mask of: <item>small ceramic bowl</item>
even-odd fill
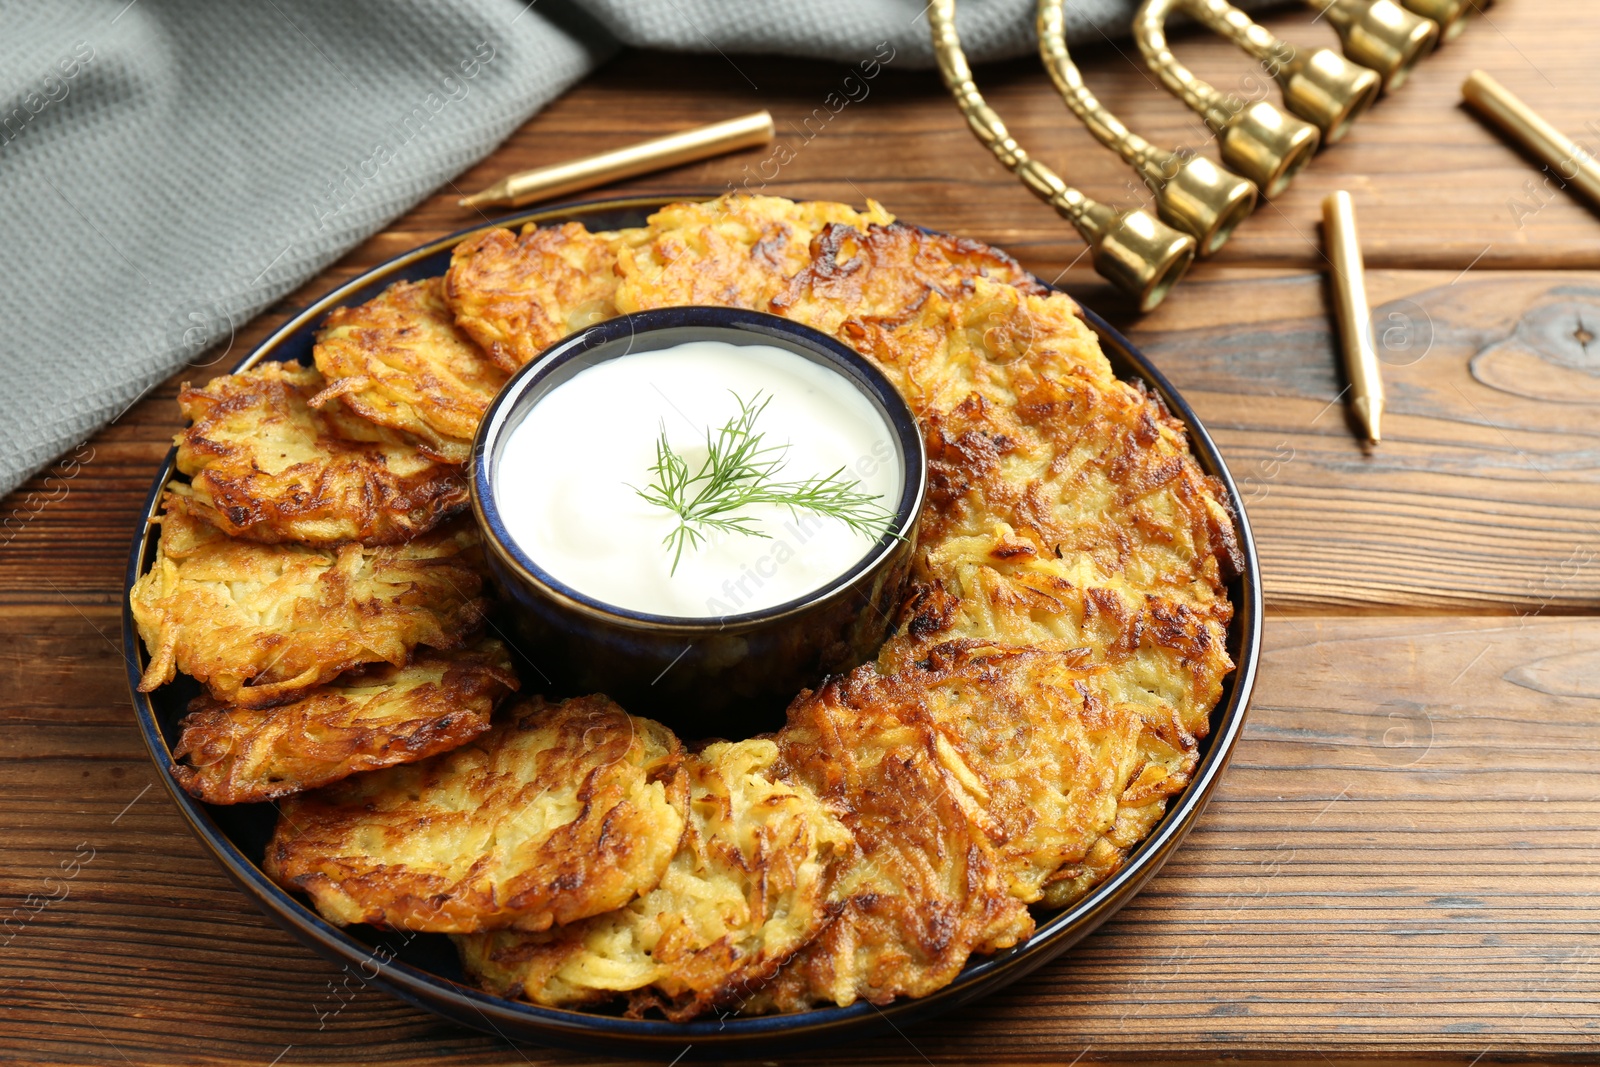
[[[717,307],[672,307],[609,319],[559,343],[512,376],[482,420],[473,448],[472,500],[491,569],[512,605],[527,656],[560,694],[605,692],[634,713],[659,718],[687,737],[744,736],[782,725],[782,710],[801,689],[872,658],[887,635],[907,578],[927,479],[922,437],[907,403],[883,374],[857,353],[816,330],[770,314]],[[852,569],[801,597],[769,608],[712,619],[653,615],[605,603],[572,588],[551,575],[509,535],[495,497],[496,472],[508,437],[544,396],[585,369],[611,359],[699,340],[779,347],[837,372],[868,400],[890,428],[903,485],[888,531]],[[575,457],[552,457],[552,462],[570,462]]]

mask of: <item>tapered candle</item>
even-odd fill
[[[738,150],[768,144],[775,134],[771,114],[764,110],[741,117],[672,134],[576,160],[513,174],[488,188],[459,200],[460,206],[471,208],[487,206],[514,207]]]
[[[1347,192],[1340,190],[1327,197],[1323,204],[1325,236],[1328,258],[1332,265],[1332,279],[1343,359],[1349,382],[1351,405],[1370,442],[1381,441],[1381,420],[1386,399],[1376,349],[1364,277],[1364,267],[1356,226],[1353,200]]]

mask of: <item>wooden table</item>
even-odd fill
[[[1195,404],[1240,480],[1260,542],[1270,619],[1256,701],[1232,766],[1189,842],[1131,906],[1073,953],[999,995],[920,1029],[820,1055],[894,1063],[1153,1061],[1265,1056],[1296,1062],[1473,1062],[1592,1053],[1600,1046],[1600,361],[1600,219],[1457,105],[1464,74],[1485,67],[1569,132],[1600,141],[1600,11],[1591,0],[1502,0],[1253,219],[1153,314],[1139,320],[1085,268],[1077,235],[994,164],[963,127],[933,76],[888,67],[863,99],[832,115],[823,106],[848,71],[815,63],[624,55],[540,115],[457,185],[474,189],[506,173],[759,107],[771,108],[794,158],[765,189],[782,196],[881,201],[906,219],[994,242],[1119,321]],[[177,422],[174,379],[0,507],[26,521],[0,553],[1,902],[12,917],[0,938],[0,1058],[56,1063],[578,1063],[588,1058],[507,1043],[445,1024],[344,977],[261,917],[186,832],[135,733],[117,641],[123,562],[140,503]],[[1364,452],[1344,421],[1317,227],[1321,197],[1342,186],[1358,204],[1391,401],[1382,447]],[[1022,141],[1097,197],[1131,204],[1148,196],[1068,118],[1036,62],[979,69],[981,84]],[[397,252],[468,223],[447,188],[244,329],[217,363],[225,367],[314,295]],[[1163,143],[1204,144],[1203,129],[1131,63],[1126,42],[1083,52],[1088,81],[1131,125]],[[628,183],[617,190],[716,193],[744,181],[757,152]],[[1260,87],[1249,63],[1217,41],[1181,39],[1195,69],[1221,86]],[[1332,42],[1327,28],[1295,12],[1268,20],[1294,40]],[[77,858],[76,878],[44,881]]]

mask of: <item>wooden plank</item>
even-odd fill
[[[1528,613],[1594,611],[1600,600],[1600,348],[1590,355],[1589,322],[1600,322],[1600,276],[1586,273],[1372,272],[1368,280],[1389,399],[1382,444],[1374,450],[1359,443],[1339,399],[1345,389],[1322,276],[1232,270],[1193,283],[1185,293],[1135,325],[1131,335],[1191,401],[1223,451],[1246,502],[1259,544],[1269,602],[1275,610],[1324,611],[1329,609]]]
[[[851,1047],[850,1056],[871,1062],[1067,1062],[1077,1055],[1151,1061],[1269,1051],[1309,1063],[1319,1050],[1384,1054],[1426,1048],[1447,1062],[1593,1048],[1600,1033],[1591,991],[1600,963],[1600,791],[1591,756],[1600,701],[1600,621],[1569,619],[1279,617],[1269,629],[1256,703],[1232,765],[1195,833],[1139,898],[1083,946],[1010,990],[905,1035]],[[8,862],[0,873],[0,915],[23,907],[28,895],[66,894],[18,926],[0,958],[0,985],[10,1007],[0,1046],[31,1062],[268,1062],[292,1045],[283,1062],[590,1062],[461,1032],[342,977],[260,917],[191,838],[159,785],[116,693],[121,667],[108,655],[76,671],[83,712],[48,718],[31,708],[0,708],[0,738],[30,724],[29,740],[0,749]],[[0,617],[0,687],[12,692],[35,676],[31,659],[64,660],[97,641],[103,613],[62,608]],[[65,882],[60,864],[91,852]]]
[[[1374,451],[1362,448],[1337,401],[1344,389],[1322,275],[1299,271],[1222,268],[1190,282],[1154,314],[1139,320],[1113,316],[1188,397],[1216,438],[1241,487],[1260,542],[1269,605],[1289,611],[1378,610],[1515,613],[1593,611],[1600,601],[1600,346],[1583,338],[1600,329],[1600,274],[1569,272],[1372,272],[1369,281],[1391,397],[1384,444]],[[0,604],[54,602],[112,605],[118,601],[129,542],[166,440],[179,426],[171,383],[83,449],[75,476],[71,459],[10,498],[25,517],[0,555]]]

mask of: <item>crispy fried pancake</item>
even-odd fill
[[[260,544],[230,539],[176,506],[169,495],[155,562],[130,593],[133,616],[151,657],[139,688],[147,692],[172,679],[175,667],[203,682],[221,702],[255,708],[284,703],[358,665],[381,662],[403,666],[419,643],[444,649],[459,647],[480,625],[484,603],[479,596],[482,581],[474,567],[478,541],[474,528],[459,521],[402,545],[371,548],[352,543],[331,547]]]
[[[1065,907],[1110,875],[1161,816],[1165,798],[1185,786],[1195,758],[1195,740],[1158,707],[1110,700],[1086,654],[1003,649],[974,642],[953,642],[923,650],[927,658],[887,677],[866,666],[797,703],[779,740],[795,752],[799,776],[835,775],[842,785],[827,796],[850,809],[843,819],[860,841],[878,841],[878,850],[850,859],[835,876],[834,898],[845,903],[844,913],[745,1006],[747,1011],[799,1011],[827,1002],[847,1004],[860,996],[879,1004],[900,995],[920,996],[951,981],[972,954],[1009,946],[1032,931],[1007,906],[1037,902]],[[848,767],[877,750],[898,779],[889,787],[878,781],[852,781]],[[916,803],[903,778],[914,760],[939,781],[937,796]],[[842,725],[834,752],[804,720],[818,714],[819,704]],[[926,830],[917,815],[931,804],[938,818]],[[985,891],[962,900],[980,878]]]
[[[962,637],[1016,648],[1085,649],[1131,699],[1156,701],[1178,713],[1186,730],[1201,735],[1229,668],[1224,635],[1232,612],[1223,583],[1237,565],[1237,547],[1219,487],[1195,467],[1180,426],[1152,396],[1115,379],[1088,330],[1051,297],[1036,298],[980,279],[970,296],[943,309],[937,296],[924,305],[950,322],[943,348],[922,349],[911,358],[922,381],[967,379],[965,397],[925,395],[921,413],[929,458],[929,497],[921,529],[916,579],[947,594],[934,611],[916,612],[905,631],[924,642]],[[960,328],[974,315],[997,316],[993,304],[1012,306],[1031,323],[1029,358],[1007,362],[995,359],[982,334]],[[879,664],[892,671],[901,645],[891,642]]]
[[[218,377],[202,388],[182,387],[178,406],[193,424],[176,436],[178,470],[192,478],[184,497],[189,508],[228,535],[269,543],[288,541],[317,544],[356,540],[369,545],[396,543],[425,532],[468,506],[468,492],[458,469],[425,456],[403,435],[351,415],[339,402],[313,409],[307,403],[326,383],[316,368],[269,360],[240,373]]]
[[[644,240],[645,230],[591,233],[579,222],[544,228],[529,224],[518,237],[506,229],[493,229],[456,247],[443,282],[443,297],[455,316],[456,324],[483,348],[496,365],[511,373],[563,337],[617,314],[614,298],[619,280],[614,268],[621,245]]]
[[[1230,608],[1225,599],[1203,607],[1182,596],[1145,591],[1117,576],[1106,576],[1082,560],[1017,550],[1036,543],[1003,523],[989,535],[950,539],[918,560],[916,579],[922,581],[904,631],[880,652],[880,666],[892,670],[923,655],[924,644],[954,638],[1007,647],[1028,647],[1064,651],[1079,650],[1100,669],[1099,679],[1110,699],[1132,701],[1177,715],[1179,724],[1193,735],[1204,736],[1211,708],[1219,697],[1221,681],[1231,667],[1224,643]]]
[[[940,761],[960,785],[963,807],[996,848],[1011,894],[1026,903],[1036,902],[1059,868],[1083,861],[1116,818],[1118,800],[1141,769],[1139,737],[1146,727],[1138,705],[1110,702],[1100,690],[1098,672],[1083,654],[999,649],[974,642],[953,642],[933,648],[925,661],[894,676],[893,698],[934,728]]]
[[[796,285],[781,310],[788,316],[831,332],[878,363],[905,393],[919,416],[929,448],[930,497],[922,537],[931,546],[965,534],[987,533],[1003,521],[1038,552],[1079,556],[1107,575],[1120,575],[1209,604],[1221,597],[1221,583],[1238,567],[1238,550],[1219,486],[1200,471],[1189,454],[1182,425],[1140,387],[1117,380],[1094,335],[1065,295],[1041,295],[973,273],[953,298],[932,285],[911,310],[882,319],[853,304],[845,315],[823,287]],[[847,293],[893,290],[917,270],[899,261],[886,268],[865,260]],[[873,281],[878,270],[903,280]]]
[[[845,322],[853,320],[892,325],[915,313],[934,292],[950,300],[960,299],[979,277],[1010,285],[1026,293],[1042,295],[1049,291],[1008,255],[979,241],[924,231],[898,222],[860,226],[841,222],[825,224],[811,241],[809,261],[772,300],[772,311],[803,319],[824,332],[838,333]]]
[[[451,652],[421,650],[406,667],[383,666],[353,671],[287,705],[263,710],[229,706],[204,695],[191,703],[174,756],[173,775],[188,793],[215,805],[263,801],[323,786],[356,773],[420,760],[458,747],[489,729],[491,712],[500,698],[519,687],[507,651],[499,641],[487,640],[472,648]]]
[[[339,924],[359,922],[426,932],[470,933],[511,927],[537,931],[618,908],[659,884],[683,834],[686,788],[679,743],[664,726],[628,715],[607,699],[596,695],[549,705],[539,697],[520,704],[483,736],[451,752],[417,763],[355,776],[321,790],[288,798],[266,856],[266,872],[285,886],[307,892],[323,915]]]
[[[454,323],[454,318],[441,298],[441,278],[397,283],[363,305],[331,311],[314,348],[314,361],[330,384],[310,402],[318,408],[339,397],[358,415],[374,423],[409,433],[425,453],[447,463],[464,463],[470,456],[470,444],[480,419],[507,377]]]
[[[736,1007],[832,917],[825,894],[833,855],[849,846],[849,833],[807,787],[775,778],[778,747],[768,738],[733,743],[716,743],[685,761],[690,778],[689,823],[682,842],[658,885],[622,909],[535,935],[505,931],[457,939],[466,970],[491,991],[550,1006],[578,1006],[630,994],[633,1015],[655,1006],[678,1022],[714,1009]]]
[[[790,278],[810,263],[810,243],[828,224],[841,223],[858,227],[893,221],[880,205],[870,201],[864,214],[842,204],[825,202],[794,202],[774,197],[731,194],[703,204],[683,203],[666,206],[649,218],[650,241],[618,248],[617,271],[622,279],[614,299],[622,312],[677,305],[718,305],[765,310]]]
[[[841,914],[750,1003],[749,1010],[800,1010],[822,1001],[846,1005],[862,998],[881,1005],[897,996],[920,996],[953,980],[973,952],[991,952],[1014,945],[1031,934],[1034,925],[1025,904],[1009,893],[1004,863],[981,828],[968,815],[961,782],[946,764],[940,734],[922,710],[923,688],[918,679],[881,677],[870,664],[797,699],[777,740],[788,771],[840,810],[856,844],[837,870],[832,896],[842,907]]]
[[[1231,662],[1224,646],[1232,610],[1223,584],[1238,565],[1237,546],[1220,489],[1195,466],[1180,426],[1153,397],[1115,378],[1093,337],[1065,301],[974,278],[966,294],[952,301],[933,291],[913,315],[894,323],[841,319],[839,334],[896,374],[919,412],[928,449],[930,489],[914,576],[917,585],[904,626],[880,654],[879,668],[892,674],[925,657],[929,646],[953,639],[1009,647],[1083,653],[1097,668],[1096,691],[1109,708],[1138,708],[1146,724],[1138,736],[1138,774],[1119,800],[1115,823],[1090,848],[1086,859],[1066,864],[1045,886],[1045,902],[1064,905],[1110,874],[1187,781]]]

